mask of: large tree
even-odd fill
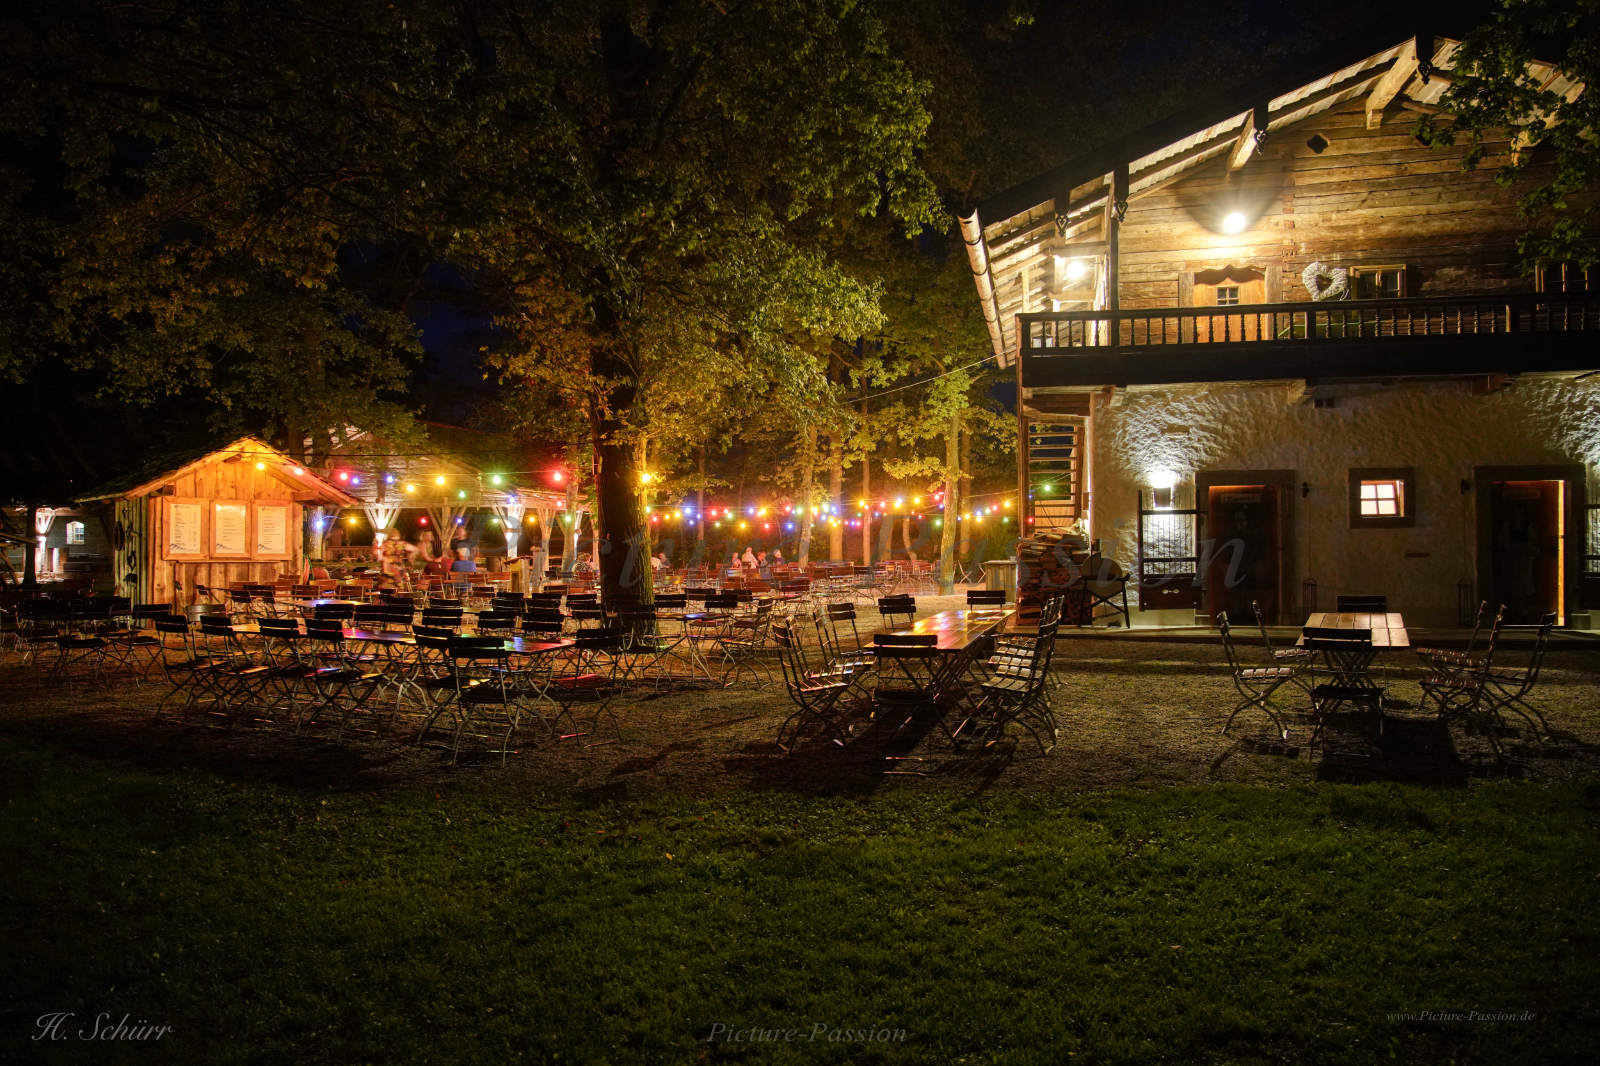
[[[1565,262],[1589,269],[1600,259],[1600,241],[1593,227],[1594,193],[1600,178],[1600,153],[1595,145],[1600,126],[1600,102],[1592,88],[1600,81],[1600,3],[1595,0],[1502,0],[1490,19],[1469,33],[1454,56],[1449,86],[1441,101],[1445,113],[1423,118],[1421,134],[1435,144],[1465,143],[1464,167],[1477,166],[1490,152],[1501,153],[1496,178],[1521,189],[1520,207],[1529,224],[1518,248],[1529,267]],[[1514,150],[1503,152],[1507,139]]]
[[[519,345],[502,358],[509,372],[552,385],[585,409],[594,442],[603,581],[607,593],[643,581],[648,533],[638,489],[640,442],[661,394],[681,390],[708,366],[733,379],[772,380],[793,396],[819,389],[820,370],[795,335],[861,335],[879,325],[874,291],[818,250],[817,232],[862,215],[895,219],[912,231],[942,216],[916,155],[928,123],[920,85],[895,58],[870,4],[853,0],[771,0],[734,7],[712,2],[557,5],[558,15],[530,24],[508,9],[478,23],[496,58],[495,83],[510,124],[477,226],[459,237],[485,285],[500,286]]]

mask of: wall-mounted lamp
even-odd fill
[[[1301,494],[1302,498],[1308,497],[1311,491],[1311,487],[1308,482],[1302,482],[1300,494]]]
[[[1174,491],[1172,487],[1152,487],[1152,508],[1160,510],[1170,509],[1173,505],[1173,497]]]

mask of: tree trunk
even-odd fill
[[[702,565],[705,548],[706,534],[705,494],[706,480],[706,452],[703,446],[698,450],[698,477],[696,497],[696,546],[692,554],[691,565]]]
[[[809,424],[806,428],[806,440],[802,462],[799,496],[802,502],[799,523],[798,563],[803,566],[808,564],[815,516],[812,512],[816,504],[816,494],[814,490],[815,464],[818,434],[815,424]]]
[[[871,520],[872,506],[870,490],[870,454],[864,450],[862,457],[862,481],[861,498],[864,505],[862,520],[862,565],[868,566],[872,564]],[[862,430],[866,431],[868,408],[866,398],[861,400]]]
[[[845,512],[843,496],[843,454],[842,433],[837,431],[829,436],[829,498],[832,505],[838,510],[838,514],[829,517],[828,525],[829,537],[829,560],[842,560],[844,556],[844,533],[843,516]],[[834,518],[839,520],[835,525]]]
[[[958,414],[952,416],[946,431],[946,465],[944,482],[945,516],[941,526],[939,572],[939,587],[942,595],[949,595],[954,592],[957,537],[964,539],[965,523],[959,524],[951,518],[962,499],[963,468],[961,462],[961,420]]]
[[[622,592],[638,592],[647,562],[640,549],[648,541],[639,492],[639,455],[637,447],[623,439],[628,415],[638,394],[628,366],[615,349],[616,340],[612,346],[603,347],[594,355],[593,370],[598,379],[615,382],[602,403],[598,398],[589,406],[594,454],[593,475],[597,493],[593,520],[596,561],[600,574],[600,591],[603,603],[615,602]]]
[[[642,605],[653,604],[653,568],[650,561],[654,553],[652,523],[650,519],[650,510],[654,495],[653,480],[647,483],[642,475],[635,480],[638,513],[640,517],[639,530],[636,541],[636,558],[632,574],[636,576],[636,584],[630,588],[637,591]],[[643,476],[649,473],[648,453],[649,449],[649,438],[643,438],[638,443],[636,451],[636,467]]]
[[[958,564],[965,565],[971,556],[971,542],[970,531],[966,523],[956,523],[953,516],[960,502],[970,498],[972,491],[972,461],[971,457],[972,441],[970,430],[962,429],[960,436],[960,476],[958,482],[959,492],[954,495],[947,490],[946,495],[945,520],[947,525],[959,525],[959,539],[956,550]]]
[[[915,559],[911,537],[911,515],[907,514],[901,518],[900,528],[902,548],[906,553],[908,559]]]

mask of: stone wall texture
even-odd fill
[[[1315,393],[1332,407],[1297,401],[1289,383],[1161,387],[1096,397],[1091,531],[1114,557],[1132,568],[1137,554],[1138,495],[1168,471],[1177,477],[1176,505],[1193,505],[1196,474],[1225,470],[1288,470],[1297,489],[1293,492],[1286,604],[1298,605],[1302,580],[1315,579],[1319,605],[1330,606],[1336,594],[1380,592],[1417,624],[1452,624],[1456,616],[1458,582],[1476,576],[1476,493],[1461,491],[1479,466],[1583,463],[1589,500],[1600,503],[1600,379],[1516,378],[1497,391],[1478,395],[1464,380],[1323,387]],[[1361,467],[1409,467],[1415,469],[1415,526],[1396,529],[1350,529],[1347,471]],[[1567,550],[1583,551],[1584,531],[1574,530]]]

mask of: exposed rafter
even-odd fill
[[[1365,107],[1367,129],[1375,129],[1381,125],[1384,110],[1417,72],[1418,41],[1414,38],[1404,46],[1396,58],[1394,66],[1380,79],[1368,96]]]
[[[1270,115],[1269,105],[1264,102],[1253,107],[1250,119],[1242,125],[1228,163],[1229,171],[1241,169],[1264,143],[1268,134]]]

